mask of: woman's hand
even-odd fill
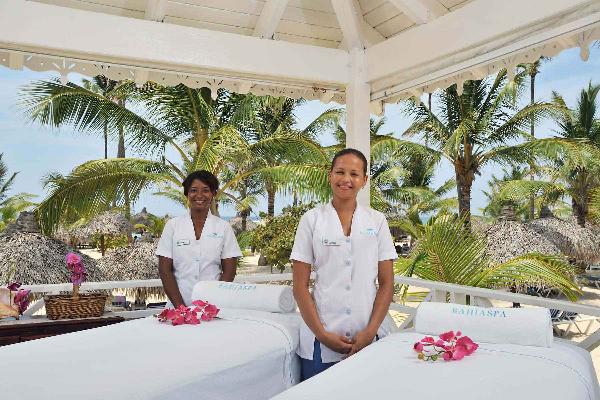
[[[340,335],[330,332],[325,332],[317,338],[322,344],[334,351],[343,354],[348,354],[353,347],[353,340],[344,336]]]
[[[365,347],[372,343],[377,333],[373,333],[366,329],[361,331],[356,334],[354,338],[354,342],[348,356],[350,356],[356,353],[361,350]]]

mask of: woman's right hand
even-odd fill
[[[322,344],[334,351],[343,354],[347,354],[351,351],[353,344],[353,339],[331,332],[325,332],[324,334],[317,338]]]

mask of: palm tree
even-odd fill
[[[3,159],[3,153],[0,153],[0,202],[5,200],[8,192],[13,184],[18,172],[15,172],[7,178],[8,172],[8,168],[6,164]]]
[[[530,100],[530,104],[535,104],[535,80],[540,71],[541,65],[544,62],[549,60],[550,58],[545,57],[541,57],[533,63],[519,65],[518,67],[523,68],[529,77]],[[535,214],[535,197],[531,195],[529,205],[529,219],[532,220]],[[530,180],[535,180],[535,162],[532,160],[530,163]],[[531,138],[535,138],[535,120],[533,117],[530,124],[530,132]]]
[[[294,135],[318,147],[316,140],[318,135],[326,130],[335,128],[343,114],[340,109],[332,108],[325,111],[308,123],[306,127],[300,130],[295,128],[298,122],[294,112],[304,103],[304,99],[294,99],[282,97],[261,96],[263,97],[250,96],[255,109],[255,113],[252,119],[247,121],[246,128],[243,132],[248,141],[252,143],[282,134]],[[301,164],[313,164],[321,162],[328,162],[320,157],[316,159],[306,159],[307,154],[290,151],[281,151],[273,154],[265,154],[258,162],[266,166],[282,165],[286,163]],[[267,194],[267,216],[272,218],[274,214],[276,193],[281,189],[272,179],[265,179],[264,188]],[[297,185],[290,186],[295,196],[300,192],[310,192],[309,188],[297,181]],[[321,192],[322,196],[327,194]]]
[[[424,279],[477,287],[494,288],[540,284],[560,290],[568,298],[574,302],[580,292],[571,278],[575,272],[572,266],[560,258],[535,253],[523,255],[499,264],[492,262],[486,254],[484,238],[470,232],[461,220],[450,215],[431,219],[419,235],[416,245],[408,259],[401,259],[396,262],[395,269],[397,273],[409,276],[415,275]]]
[[[385,118],[378,119],[370,118],[370,168],[369,172],[370,182],[370,201],[373,208],[383,212],[392,213],[398,213],[400,208],[406,208],[418,203],[425,204],[426,199],[431,200],[438,195],[442,195],[444,185],[440,188],[441,192],[437,194],[428,187],[433,177],[433,168],[439,159],[436,154],[423,152],[411,142],[402,141],[394,137],[392,132],[380,133],[385,123]],[[339,125],[334,133],[337,143],[326,148],[330,156],[344,148],[346,140],[346,133],[344,128]]]
[[[510,170],[502,168],[503,176],[499,177],[492,175],[491,179],[488,183],[490,192],[482,191],[488,200],[488,203],[483,210],[483,215],[489,217],[496,219],[501,215],[502,209],[505,205],[510,205],[515,208],[516,215],[523,217],[527,217],[529,210],[526,209],[522,201],[523,197],[512,197],[508,198],[501,195],[501,191],[504,187],[504,183],[524,180],[529,173],[529,169],[516,166],[512,166]],[[530,193],[529,198],[535,200],[536,197],[534,193]]]
[[[558,134],[565,138],[572,139],[584,139],[600,150],[600,120],[597,113],[597,99],[600,85],[593,85],[589,82],[587,89],[582,90],[575,110],[556,118],[559,126]],[[570,166],[562,159],[556,159],[557,168],[562,172],[563,178],[568,187],[571,196],[573,213],[576,217],[580,226],[585,226],[589,211],[590,192],[600,185],[600,179],[598,175],[600,169],[597,161],[592,158],[589,162],[584,165]],[[564,100],[558,93],[553,93],[555,103],[562,107],[566,105]]]
[[[303,179],[318,188],[325,185],[317,168],[291,163],[276,165],[261,161],[273,156],[290,161],[289,154],[294,154],[298,159],[319,160],[321,165],[327,162],[325,154],[315,142],[293,132],[279,130],[251,142],[236,126],[242,128],[256,120],[251,116],[252,104],[246,96],[233,95],[221,90],[213,101],[206,89],[192,89],[182,85],[166,88],[150,84],[134,100],[145,106],[147,114],[152,116],[156,124],[146,121],[140,116],[136,116],[146,126],[152,128],[157,137],[168,138],[167,142],[180,156],[181,162],[177,163],[164,158],[158,161],[129,158],[91,161],[75,168],[69,175],[49,182],[51,193],[39,206],[39,213],[44,230],[52,231],[61,219],[71,215],[79,217],[102,211],[107,199],[114,199],[114,206],[121,206],[128,197],[135,202],[141,191],[155,185],[159,186],[159,194],[185,205],[185,200],[179,189],[182,181],[190,172],[200,169],[206,169],[218,176],[225,176],[232,170],[236,172],[217,193],[217,200],[230,200],[240,204],[245,200],[235,195],[232,189],[248,178],[259,175],[263,181],[269,180],[283,188]],[[245,169],[236,171],[234,167],[244,160],[252,160]],[[213,206],[213,212],[218,214],[217,202]]]
[[[463,221],[469,225],[470,219],[471,191],[473,182],[484,166],[492,162],[507,164],[530,161],[534,155],[543,153],[550,155],[579,149],[578,144],[564,139],[534,139],[522,129],[533,121],[538,121],[543,117],[559,114],[564,110],[561,106],[549,103],[532,103],[518,110],[516,103],[522,86],[523,73],[517,75],[513,82],[506,82],[506,71],[502,70],[495,78],[464,82],[462,94],[455,84],[439,94],[439,113],[435,113],[424,104],[410,103],[408,108],[415,120],[403,135],[427,137],[434,148],[413,143],[413,146],[420,146],[422,153],[435,154],[448,160],[454,168],[458,195],[459,213]],[[520,144],[508,145],[519,138],[525,138],[527,142]]]
[[[125,140],[139,151],[144,152],[158,148],[165,145],[169,138],[160,130],[139,115],[125,107],[125,99],[134,95],[136,90],[134,84],[129,81],[116,82],[102,76],[96,76],[91,81],[83,80],[83,86],[70,82],[64,85],[57,80],[35,81],[21,89],[19,96],[18,106],[30,121],[57,128],[69,126],[79,132],[92,133],[102,133],[105,141],[104,158],[108,158],[107,144],[110,136],[116,136],[120,142],[117,157],[125,157]]]

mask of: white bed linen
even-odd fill
[[[0,398],[37,399],[111,399],[266,399],[297,383],[299,375],[299,361],[295,353],[298,343],[299,316],[295,314],[275,314],[253,311],[222,310],[223,318],[198,325],[171,326],[160,323],[154,316],[104,327],[12,345],[0,348]]]
[[[348,359],[316,376],[276,396],[276,400],[309,399],[434,399],[457,400],[529,400],[533,399],[588,400],[599,400],[598,383],[589,353],[569,343],[556,340],[550,348],[518,345],[480,343],[479,350],[460,361],[450,362],[439,361],[432,363],[418,360],[411,346],[424,335],[410,332],[402,332],[384,338]]]

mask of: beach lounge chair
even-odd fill
[[[579,333],[579,334],[588,335],[592,325],[598,319],[595,317],[587,316],[583,316],[577,313],[552,309],[550,310],[552,321],[553,329],[556,334],[561,337],[570,332],[573,325]],[[587,323],[586,327],[582,330],[580,324],[584,324]],[[563,331],[558,327],[566,325]]]

